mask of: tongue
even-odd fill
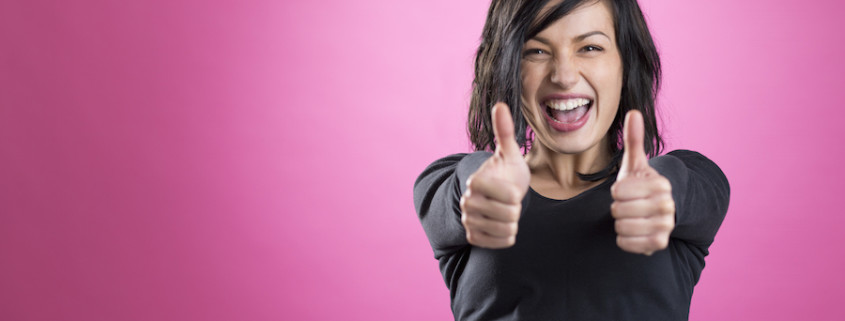
[[[570,123],[574,122],[578,120],[586,114],[588,107],[584,105],[568,111],[562,111],[551,109],[551,116],[559,122],[564,123]]]

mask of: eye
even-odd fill
[[[582,48],[581,51],[586,52],[599,52],[604,50],[604,49],[598,46],[593,45],[589,45]]]
[[[523,52],[523,56],[541,55],[546,54],[547,54],[547,52],[541,49],[528,49]]]

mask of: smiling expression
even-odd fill
[[[524,112],[537,140],[542,146],[558,153],[577,154],[596,149],[601,153],[607,145],[607,133],[618,111],[623,79],[623,66],[615,37],[614,22],[611,8],[603,1],[585,3],[551,24],[524,44],[521,66],[521,74],[523,89]],[[551,1],[544,10],[553,9],[561,1]]]

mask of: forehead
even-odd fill
[[[566,14],[550,24],[544,29],[540,31],[538,35],[551,32],[557,33],[562,32],[569,34],[581,34],[587,31],[599,30],[609,34],[613,34],[614,24],[612,9],[607,1],[595,0],[591,0],[582,2]],[[535,19],[535,23],[539,23],[554,11],[564,0],[552,0],[547,3]]]

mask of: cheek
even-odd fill
[[[596,78],[598,81],[599,88],[597,88],[598,93],[602,99],[607,104],[617,105],[612,107],[617,107],[620,99],[622,87],[623,75],[621,64],[608,63],[608,64],[601,66],[597,69]]]
[[[522,97],[522,110],[528,125],[533,132],[537,121],[543,117],[536,102],[536,94],[542,82],[542,77],[538,72],[536,66],[531,66],[528,64],[523,63],[521,66]]]
[[[543,66],[536,63],[523,63],[521,66],[521,77],[523,92],[523,96],[527,98],[535,95],[543,80],[544,75],[543,70]]]
[[[522,95],[524,99],[530,99],[534,94],[534,90],[536,86],[534,82],[531,79],[531,78],[529,74],[524,73],[521,80],[522,90]]]
[[[622,84],[622,74],[621,63],[613,59],[606,59],[608,60],[598,61],[593,67],[593,78],[600,104],[598,111],[598,120],[600,128],[609,127],[618,112],[621,94]]]

